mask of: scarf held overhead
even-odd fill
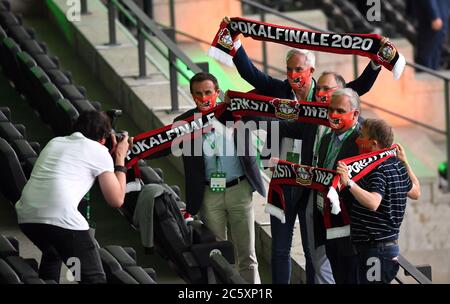
[[[328,119],[328,103],[308,102],[298,101],[271,97],[259,95],[252,93],[243,93],[229,90],[227,94],[230,99],[230,104],[227,109],[230,111],[235,118],[241,116],[259,116],[274,117],[276,118],[323,125],[329,127],[330,125]]]
[[[133,145],[130,150],[129,150],[125,159],[125,166],[129,168],[133,167],[141,159],[148,157],[157,152],[170,148],[175,139],[188,137],[193,138],[203,134],[203,130],[210,125],[210,122],[214,119],[221,116],[226,109],[226,104],[223,103],[210,110],[202,113],[195,113],[199,116],[193,115],[188,117],[182,121],[178,121],[172,124],[137,135],[133,138]]]
[[[399,79],[402,73],[406,63],[404,56],[400,54],[392,42],[381,43],[381,36],[377,34],[329,33],[276,25],[244,18],[234,17],[229,24],[222,22],[209,50],[208,55],[230,66],[233,65],[232,59],[236,53],[239,46],[234,43],[239,34],[258,40],[273,42],[289,46],[295,48],[342,54],[353,54],[367,57],[384,66],[394,74],[394,79]]]
[[[285,161],[279,160],[275,166],[269,187],[268,202],[266,206],[266,212],[278,218],[284,223],[285,221],[285,200],[281,185],[301,186],[317,190],[325,194],[329,200],[331,207],[323,209],[329,212],[325,215],[325,219],[329,218],[329,213],[336,214],[340,212],[341,208],[339,200],[339,196],[337,192],[340,176],[336,171],[332,170],[300,165]],[[394,145],[389,148],[344,159],[340,161],[347,165],[350,179],[356,182],[369,173],[380,164],[389,158],[397,155],[396,149],[397,145]],[[341,185],[339,191],[343,190],[346,186]],[[325,221],[326,225],[330,221]]]

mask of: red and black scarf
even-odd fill
[[[231,102],[228,109],[236,119],[240,116],[258,116],[273,117],[281,119],[296,120],[296,121],[324,125],[329,127],[328,114],[328,103],[298,101],[258,95],[253,93],[244,93],[229,90],[227,94],[230,98]]]
[[[231,66],[233,65],[232,60],[237,51],[234,42],[238,35],[242,34],[246,37],[250,37],[256,40],[273,42],[296,48],[318,51],[342,54],[354,54],[367,57],[384,66],[394,74],[394,79],[399,79],[402,73],[406,63],[404,56],[400,54],[392,42],[388,42],[383,45],[381,43],[381,36],[377,34],[329,33],[276,25],[244,18],[234,17],[229,24],[222,22],[209,50],[208,55],[222,62]]]
[[[135,170],[138,168],[137,163],[140,159],[143,159],[163,150],[167,149],[171,149],[172,143],[176,140],[183,140],[187,138],[193,138],[202,135],[207,127],[210,126],[210,122],[214,119],[221,116],[226,109],[226,103],[222,103],[211,110],[193,115],[187,118],[182,121],[178,121],[172,124],[136,135],[133,140],[133,145],[130,150],[129,150],[125,159],[125,165],[128,169],[134,166]]]
[[[269,185],[268,203],[265,211],[278,218],[284,223],[285,221],[285,200],[281,185],[301,186],[317,190],[323,193],[326,198],[324,202],[324,217],[325,225],[327,229],[331,228],[331,222],[330,218],[331,214],[338,214],[344,206],[340,203],[338,194],[336,188],[340,191],[345,188],[344,184],[339,186],[340,175],[334,170],[312,167],[279,160],[274,167],[271,181]],[[397,145],[394,145],[388,148],[340,160],[347,165],[350,179],[356,182],[366,175],[383,162],[389,158],[397,155],[396,149]],[[348,222],[348,214],[343,214],[344,222]]]

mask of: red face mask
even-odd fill
[[[195,96],[194,99],[197,105],[198,109],[202,112],[208,111],[216,106],[216,100],[218,96],[218,93],[213,93],[213,94],[200,97]]]
[[[353,111],[343,114],[337,114],[333,113],[328,115],[328,119],[330,123],[331,128],[339,130],[339,129],[346,128],[350,128],[353,124],[353,117],[354,111]]]
[[[307,85],[311,82],[311,74],[310,69],[307,69],[300,72],[287,72],[287,74],[288,78],[292,81],[289,82],[292,88],[292,89],[297,90]]]
[[[367,153],[372,152],[371,148],[370,139],[363,139],[358,137],[355,141],[356,145],[357,144],[359,151],[360,154],[364,154]]]
[[[331,101],[331,97],[334,91],[335,93],[336,89],[330,89],[332,90],[324,91],[317,91],[315,95],[315,98],[317,102],[322,102],[326,103]]]

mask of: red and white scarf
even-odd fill
[[[296,121],[323,125],[329,127],[328,114],[328,103],[316,102],[307,102],[264,96],[252,93],[243,93],[229,90],[227,94],[230,98],[231,102],[227,109],[230,111],[235,118],[242,116],[258,116],[273,117],[281,119],[296,120]]]
[[[234,17],[229,24],[222,22],[209,50],[208,55],[230,66],[233,65],[232,59],[236,53],[238,48],[234,42],[239,34],[258,40],[273,42],[296,48],[318,51],[342,54],[353,54],[367,57],[384,66],[394,74],[394,79],[399,79],[405,67],[406,61],[403,55],[399,53],[393,43],[389,41],[382,46],[381,41],[382,37],[378,34],[329,33],[276,25],[244,18]]]
[[[338,194],[336,190],[342,191],[346,185],[339,185],[340,175],[334,170],[313,167],[302,165],[280,160],[274,160],[278,161],[275,166],[269,186],[268,203],[265,209],[266,212],[278,218],[283,224],[285,221],[285,200],[281,185],[286,185],[301,186],[317,190],[325,194],[328,199],[324,203],[324,217],[325,225],[327,229],[331,228],[331,222],[330,218],[331,214],[338,214],[344,206],[340,203]],[[395,144],[388,148],[340,160],[347,165],[350,179],[356,182],[366,175],[383,162],[389,158],[397,155],[396,148]],[[348,223],[348,216],[344,215],[344,221]]]

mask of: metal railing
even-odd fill
[[[169,30],[165,32],[160,29],[157,24],[144,13],[139,6],[131,0],[107,0],[109,36],[109,45],[113,46],[117,45],[116,24],[118,10],[135,26],[137,31],[139,78],[145,78],[147,74],[146,67],[146,42],[151,43],[159,53],[160,53],[167,59],[169,66],[169,76],[171,100],[171,110],[175,112],[179,111],[178,92],[178,73],[188,80],[190,79],[183,70],[177,66],[177,59],[186,65],[186,67],[194,73],[203,71],[200,67],[189,59],[184,52],[182,52],[175,42],[175,34],[173,30]],[[162,43],[167,49],[167,53],[151,40],[155,39]],[[173,0],[169,0],[172,7],[170,15],[172,26],[174,22]],[[87,12],[87,2],[85,9]]]

